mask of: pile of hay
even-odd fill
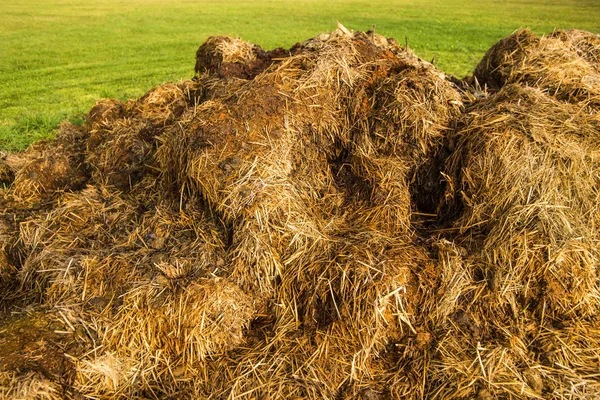
[[[474,71],[474,76],[479,82],[493,89],[498,89],[505,85],[513,83],[540,88],[560,100],[600,108],[600,35],[578,30],[563,31],[558,30],[547,36],[537,36],[528,29],[518,31],[494,45],[486,54]]]
[[[19,352],[19,362],[0,363],[0,396],[11,398],[358,398],[589,398],[600,395],[600,332],[598,279],[600,208],[600,117],[593,110],[594,89],[561,92],[549,84],[539,88],[498,61],[517,56],[505,40],[491,49],[475,74],[496,91],[475,101],[466,82],[459,88],[441,72],[392,40],[373,33],[353,32],[340,28],[291,47],[268,52],[235,38],[212,37],[198,49],[195,79],[156,87],[138,100],[97,102],[83,127],[64,124],[55,140],[36,144],[22,154],[3,155],[0,164],[2,191],[0,222],[0,282],[5,316],[0,323],[1,332],[26,332],[20,340],[0,341],[0,360]],[[594,35],[575,31],[550,36],[584,50],[572,52],[597,70],[598,60],[590,56]],[[519,48],[532,55],[543,37]]]
[[[457,382],[454,392],[474,380],[488,383],[484,390],[494,398],[505,396],[520,398],[594,398],[600,395],[600,383],[597,376],[600,339],[599,321],[600,291],[598,271],[600,267],[599,227],[600,219],[600,128],[597,117],[591,117],[575,106],[559,102],[538,89],[509,84],[494,94],[471,105],[450,140],[454,150],[446,162],[446,175],[449,185],[446,202],[440,209],[449,223],[445,236],[464,249],[464,256],[449,257],[450,271],[442,280],[451,282],[458,313],[454,324],[442,324],[447,330],[442,348],[446,353],[441,368],[447,381]]]

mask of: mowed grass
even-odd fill
[[[162,83],[192,77],[196,48],[210,35],[224,34],[238,36],[267,48],[286,47],[322,32],[333,31],[338,20],[351,29],[367,30],[375,26],[378,33],[397,38],[402,43],[407,42],[423,59],[434,60],[441,69],[460,77],[471,71],[486,50],[499,39],[522,27],[530,27],[540,34],[558,28],[576,28],[600,32],[600,0],[531,0],[511,1],[485,0],[469,1],[417,0],[325,1],[303,0],[203,1],[181,0],[12,0],[3,2],[0,20],[0,150],[19,150],[38,139],[51,136],[62,120],[82,121],[82,116],[98,99],[106,97],[122,99],[137,97],[152,87]]]

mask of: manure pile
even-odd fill
[[[600,36],[582,31],[560,31],[541,37],[522,30],[492,46],[471,77],[463,81],[451,78],[394,41],[371,32],[351,32],[340,26],[337,31],[310,39],[291,48],[267,51],[238,39],[212,36],[197,50],[195,79],[158,86],[136,101],[101,100],[89,112],[84,127],[63,123],[55,140],[33,144],[25,153],[4,155],[0,161],[0,305],[0,397],[14,399],[212,398],[217,399],[587,399],[600,398]]]

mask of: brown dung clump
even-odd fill
[[[374,33],[351,32],[342,27],[286,49],[267,51],[236,38],[211,37],[197,50],[195,79],[156,87],[136,101],[100,100],[90,111],[83,128],[64,124],[55,140],[34,145],[23,154],[1,154],[0,179],[3,183],[0,219],[0,280],[4,313],[28,310],[0,320],[0,332],[30,331],[15,363],[0,363],[0,396],[11,398],[219,398],[242,399],[309,398],[317,399],[464,398],[591,398],[600,392],[597,374],[600,343],[598,264],[600,119],[590,111],[590,92],[541,89],[494,64],[511,38],[495,46],[475,74],[498,92],[476,99],[434,67],[395,42]],[[592,66],[595,36],[580,31],[554,33],[551,39],[572,42],[573,53]],[[18,344],[0,341],[0,359]],[[52,321],[52,335],[29,314]],[[52,353],[61,369],[50,368],[42,355]],[[562,57],[561,49],[549,46],[548,60]],[[51,344],[41,350],[33,345],[42,337]]]

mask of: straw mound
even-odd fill
[[[97,398],[349,398],[360,399],[413,398],[590,398],[600,391],[596,370],[600,345],[598,263],[600,121],[585,102],[569,104],[557,92],[509,84],[478,100],[458,89],[443,73],[386,38],[371,32],[351,32],[339,25],[339,29],[284,49],[267,52],[254,45],[230,37],[210,37],[197,52],[195,79],[156,87],[136,101],[101,100],[91,109],[83,128],[65,124],[57,138],[0,160],[2,191],[0,266],[4,308],[12,310],[33,303],[62,326],[53,340],[65,353],[65,372],[61,378],[44,372],[38,356],[24,354],[21,363],[0,368],[0,396],[51,398],[86,396]],[[558,32],[552,40],[570,41],[591,66],[595,38],[583,32]],[[15,322],[6,318],[0,327],[14,332]],[[481,63],[478,77],[495,75]]]
[[[145,176],[153,173],[157,167],[154,163],[154,154],[156,150],[156,138],[162,133],[166,126],[174,123],[187,107],[191,82],[176,84],[166,84],[151,90],[138,100],[131,100],[123,104],[115,100],[102,100],[91,109],[87,120],[89,137],[85,142],[86,153],[85,162],[89,166],[94,181],[112,186],[123,191],[128,191]]]
[[[600,35],[577,30],[567,31],[556,31],[550,35],[539,37],[526,29],[518,31],[494,45],[486,54],[475,70],[474,75],[481,85],[485,84],[492,89],[497,89],[507,84],[516,83],[537,87],[561,100],[574,103],[580,102],[596,107],[600,107]]]
[[[600,35],[585,31],[573,29],[568,31],[559,30],[552,33],[551,36],[559,39],[573,47],[577,53],[588,61],[597,69],[599,68],[600,58]]]
[[[86,134],[82,129],[67,123],[62,125],[59,135],[52,142],[39,142],[29,147],[25,153],[18,157],[13,156],[6,159],[6,165],[11,173],[13,191],[12,192],[16,199],[33,204],[45,200],[59,192],[67,190],[78,190],[84,186],[88,178],[88,173],[83,162],[83,150],[81,146],[83,138]]]
[[[509,395],[522,398],[596,398],[600,393],[600,383],[590,376],[597,367],[599,292],[599,263],[600,257],[598,227],[600,212],[600,126],[596,117],[581,112],[580,107],[562,103],[536,89],[509,84],[496,93],[471,105],[450,141],[455,148],[445,165],[449,182],[448,201],[446,215],[459,217],[452,222],[453,240],[465,247],[465,257],[449,257],[449,263],[464,263],[462,268],[450,267],[451,278],[443,278],[455,284],[453,293],[459,301],[461,312],[457,325],[451,326],[438,348],[443,352],[441,375],[446,382],[455,381],[449,392],[463,390],[474,379],[487,383],[487,393],[494,398]]]
[[[222,36],[209,37],[201,47],[197,50],[195,71],[199,74],[208,72],[216,75],[220,77],[235,77],[245,79],[252,79],[268,67],[273,63],[290,55],[293,50],[287,51],[281,48],[270,51],[265,51],[259,46],[244,41],[240,39]]]
[[[448,161],[450,170],[459,171],[460,179],[454,183],[461,194],[464,210],[456,225],[466,237],[473,239],[484,253],[488,262],[499,268],[485,272],[509,303],[515,303],[514,296],[521,297],[531,311],[545,312],[589,315],[597,312],[597,296],[598,230],[600,226],[600,125],[575,107],[559,103],[536,89],[510,85],[473,107],[455,137],[456,149]]]

